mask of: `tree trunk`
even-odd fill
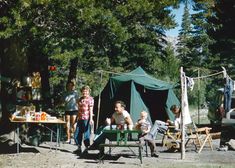
[[[27,57],[25,53],[20,44],[20,39],[13,38],[6,40],[2,40],[0,44],[1,48],[0,52],[1,58],[1,88],[1,92],[0,97],[1,95],[2,116],[1,124],[3,123],[7,125],[6,123],[9,123],[9,117],[11,113],[15,111],[16,100],[15,91],[15,87],[13,81],[16,80],[20,80],[21,76],[22,76],[27,72],[28,64]],[[0,133],[7,128],[4,125],[4,128],[0,127]]]
[[[69,75],[68,78],[68,82],[72,80],[76,79],[77,71],[78,61],[78,57],[75,58],[70,61]]]

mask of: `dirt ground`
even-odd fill
[[[116,148],[112,151],[112,155],[105,157],[104,163],[99,163],[98,156],[98,151],[89,151],[89,154],[79,157],[72,153],[76,148],[76,146],[72,144],[63,144],[62,142],[56,151],[53,146],[50,150],[50,145],[56,145],[49,142],[45,142],[38,147],[24,146],[19,154],[0,154],[0,168],[16,168],[20,167],[29,168],[43,168],[50,167],[69,168],[73,167],[86,168],[108,168],[112,167],[123,168],[145,167],[147,168],[156,167],[173,168],[171,167],[190,168],[198,167],[202,168],[207,167],[214,168],[229,168],[235,167],[235,151],[217,151],[216,149],[219,145],[219,140],[213,140],[213,144],[214,150],[212,151],[208,148],[205,147],[201,153],[199,154],[195,152],[194,148],[187,148],[185,160],[181,160],[181,153],[177,152],[177,153],[166,152],[166,148],[161,147],[159,143],[158,149],[159,153],[159,158],[152,158],[144,153],[142,166],[139,159],[130,151],[126,149],[120,148]]]

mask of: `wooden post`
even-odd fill
[[[198,67],[198,124],[200,124],[200,70]]]
[[[182,160],[185,159],[185,126],[184,122],[185,104],[184,100],[186,80],[185,75],[183,71],[183,67],[182,66],[180,70],[181,86],[181,136],[182,134],[181,139],[181,158]]]
[[[101,90],[102,82],[103,72],[101,69],[100,74],[100,91],[98,99],[98,104],[97,117],[96,125],[96,129],[98,129],[99,125],[99,118],[100,110],[101,96]]]

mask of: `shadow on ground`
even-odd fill
[[[17,153],[17,144],[14,144],[10,146],[8,145],[1,145],[0,147],[1,149],[0,154],[13,154]],[[19,146],[19,152],[32,153],[39,153],[39,151],[34,147],[22,147],[20,144]]]
[[[71,151],[64,149],[54,147],[42,146],[38,146],[38,148],[42,148],[46,149],[55,150],[56,151],[57,150],[61,152],[70,153],[71,153]]]

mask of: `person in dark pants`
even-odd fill
[[[109,126],[101,127],[99,128],[95,137],[94,140],[93,144],[90,146],[89,150],[95,150],[99,148],[99,144],[104,143],[106,139],[111,139],[114,137],[109,137],[102,131],[105,129],[110,129],[110,125],[115,124],[117,127],[117,129],[121,129],[122,126],[127,125],[128,129],[132,129],[133,125],[133,122],[130,116],[130,115],[125,109],[126,106],[124,102],[119,100],[114,103],[114,108],[115,112],[113,114],[111,118],[107,118],[106,120],[106,124]]]
[[[159,156],[156,150],[156,145],[154,140],[152,139],[145,139],[145,137],[150,131],[151,125],[149,121],[148,122],[147,117],[148,115],[146,111],[142,111],[140,114],[140,118],[137,122],[135,126],[136,129],[141,130],[142,134],[139,136],[139,140],[141,144],[144,144],[145,140],[147,142],[149,147],[150,147],[151,155],[151,157],[159,157]]]
[[[84,144],[86,149],[85,150],[83,153],[87,151],[87,150],[90,145],[90,139],[91,125],[95,124],[94,123],[93,118],[93,111],[94,101],[93,97],[90,96],[90,90],[89,86],[85,86],[81,88],[82,96],[78,101],[79,110],[78,113],[77,120],[77,124],[76,129],[74,135],[75,142],[79,148],[73,152],[79,155],[82,153],[81,147],[83,136],[84,133]]]
[[[146,139],[155,139],[158,133],[164,133],[168,128],[168,126],[174,126],[176,131],[179,130],[181,118],[180,120],[180,111],[181,111],[179,107],[176,105],[172,105],[170,109],[171,109],[171,110],[174,114],[174,119],[173,121],[169,120],[166,121],[166,122],[158,120],[156,120],[153,126],[150,131],[146,136]]]

